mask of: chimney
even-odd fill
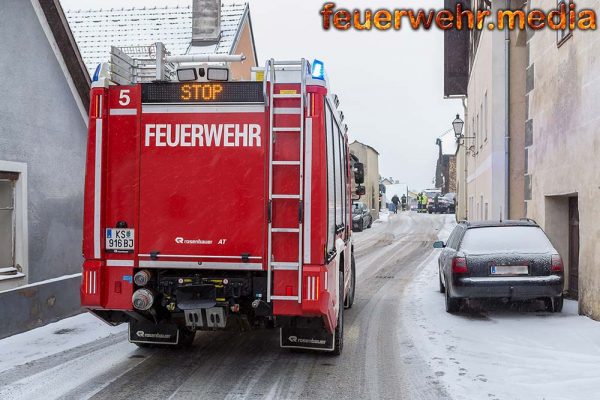
[[[221,33],[220,17],[221,11],[221,0],[193,0],[192,19],[192,45],[205,45],[217,43],[219,41]]]

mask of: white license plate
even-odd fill
[[[491,275],[524,275],[528,274],[528,266],[524,265],[519,266],[491,266]]]
[[[106,241],[105,246],[106,250],[119,251],[133,251],[134,247],[134,229],[108,228],[106,231]]]

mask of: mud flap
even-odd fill
[[[319,323],[308,324],[301,324],[304,326],[297,326],[285,325],[280,328],[280,346],[283,348],[292,348],[325,351],[333,351],[335,346],[334,334],[328,333],[320,320],[316,319]]]
[[[159,344],[164,345],[177,345],[179,342],[179,331],[177,325],[173,324],[157,324],[133,321],[129,323],[129,341],[132,343]]]

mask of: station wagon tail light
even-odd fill
[[[554,272],[562,272],[564,271],[564,267],[562,259],[558,254],[554,254],[556,255],[552,255],[551,271]]]
[[[461,274],[466,273],[468,272],[466,259],[462,257],[454,257],[452,261],[452,272],[454,273]]]

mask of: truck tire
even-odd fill
[[[177,346],[179,348],[188,348],[192,346],[195,338],[196,332],[196,331],[191,330],[186,327],[181,327],[183,328],[179,328],[179,342]]]
[[[355,261],[353,253],[351,255],[351,283],[350,290],[347,296],[346,295],[346,300],[344,304],[344,307],[348,309],[351,308],[354,302],[355,294],[356,277],[355,270]]]
[[[338,302],[338,311],[337,326],[335,330],[334,337],[334,349],[332,353],[337,356],[341,354],[343,349],[343,328],[344,316],[343,318],[344,311],[343,302],[344,298],[343,294],[344,282],[344,274],[340,270],[339,275]]]

